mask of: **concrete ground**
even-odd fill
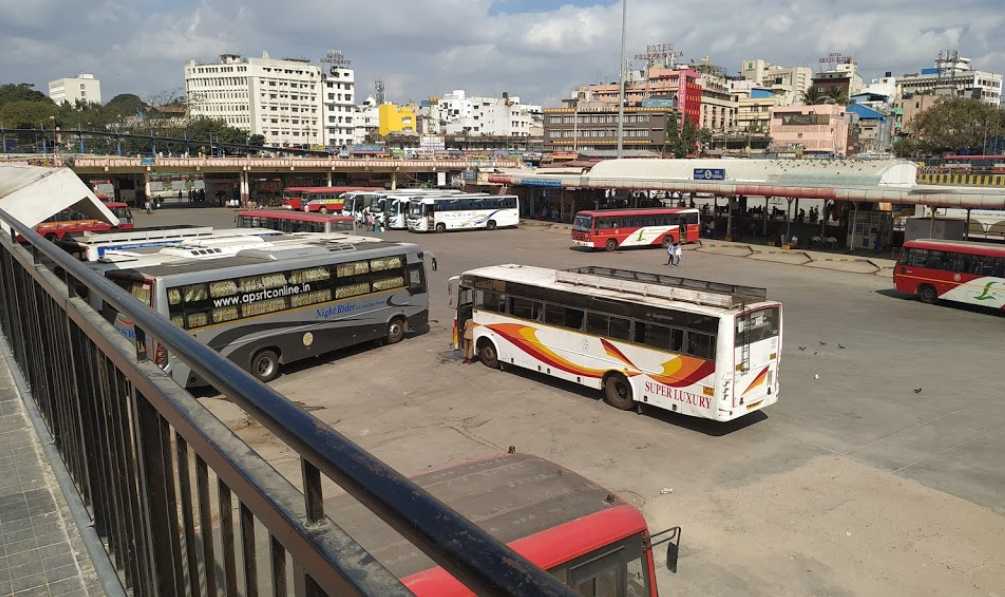
[[[693,251],[686,253],[681,275],[760,286],[785,304],[781,400],[765,411],[725,425],[668,414],[635,415],[610,408],[592,392],[523,371],[492,371],[478,364],[463,365],[448,350],[450,318],[445,291],[447,277],[477,266],[510,262],[557,267],[597,264],[663,272],[662,250],[591,253],[570,250],[567,231],[528,226],[518,230],[421,235],[392,231],[387,238],[417,242],[437,256],[440,270],[430,275],[432,332],[389,347],[365,347],[286,367],[275,388],[407,475],[504,450],[509,446],[554,460],[606,486],[642,509],[653,531],[678,524],[684,527],[679,575],[659,572],[663,595],[1005,595],[1005,468],[1003,464],[1005,405],[998,377],[1005,319],[994,313],[919,302],[893,294],[889,278]],[[209,396],[204,402],[296,483],[300,476],[296,455],[227,402]],[[140,224],[173,222],[229,224],[230,210],[169,210],[138,218]]]

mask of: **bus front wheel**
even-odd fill
[[[603,384],[605,401],[612,406],[621,410],[631,410],[634,406],[633,392],[630,384],[627,378],[620,374],[614,373],[606,377]]]
[[[930,304],[935,303],[938,297],[937,293],[934,287],[925,283],[918,288],[917,293],[918,298],[922,301]]]
[[[386,341],[387,344],[394,344],[399,342],[404,338],[405,332],[405,320],[399,317],[391,320],[388,326]]]
[[[495,221],[490,219],[487,223],[487,229],[489,230],[493,230],[495,229],[497,225]]]
[[[489,368],[498,369],[499,367],[498,355],[495,347],[491,341],[483,339],[478,344],[478,356],[480,361]]]
[[[445,224],[441,222],[441,223],[436,224],[435,229],[436,232],[445,232],[446,228]]]
[[[251,373],[262,382],[268,382],[276,378],[279,373],[279,356],[277,352],[271,349],[265,349],[256,353],[251,362]]]
[[[606,242],[605,246],[606,250],[612,252],[616,250],[617,248],[617,243],[615,239],[608,239]]]

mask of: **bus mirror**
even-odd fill
[[[650,538],[651,544],[653,548],[665,543],[667,544],[666,563],[667,569],[676,574],[678,569],[678,562],[680,543],[682,533],[682,529],[679,525],[654,534]]]

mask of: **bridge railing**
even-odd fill
[[[571,595],[570,590],[354,443],[257,380],[1,210],[0,218],[12,234],[0,236],[0,324],[34,399],[124,586],[136,595],[172,596],[177,595],[408,595],[408,589],[323,512],[322,475],[327,476],[478,595]],[[302,490],[293,485],[157,366],[147,356],[147,339],[153,339],[292,449],[300,459]],[[128,340],[107,323],[109,312],[99,313],[90,306],[95,296],[134,324],[136,339]]]

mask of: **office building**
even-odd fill
[[[80,103],[102,104],[100,82],[93,74],[82,73],[75,77],[68,77],[48,82],[49,98],[58,105],[65,103],[72,105]]]
[[[816,105],[788,106],[771,108],[769,130],[772,146],[777,151],[785,151],[801,149],[804,155],[819,157],[847,157],[850,119],[844,106],[832,104]]]
[[[204,117],[222,120],[229,125],[264,137],[266,145],[289,147],[321,146],[327,142],[324,124],[325,109],[323,101],[324,83],[321,68],[305,59],[273,59],[265,52],[260,58],[228,54],[221,55],[217,63],[201,64],[191,61],[185,66],[185,86],[190,117]]]
[[[438,98],[432,98],[424,104],[421,110],[424,122],[424,132],[431,134],[512,137],[529,137],[540,124],[542,110],[540,106],[523,104],[518,96],[512,96],[505,92],[499,97],[488,97],[468,96],[464,90],[454,90]]]
[[[392,134],[417,135],[417,124],[415,107],[410,105],[398,105],[391,103],[383,103],[378,106],[378,134],[382,138]]]
[[[633,71],[625,83],[625,106],[641,107],[644,100],[663,99],[670,101],[682,115],[700,127],[701,119],[702,89],[698,81],[700,73],[690,66],[681,66],[670,63],[652,62],[640,71]],[[584,85],[577,89],[576,94],[590,97],[592,101],[618,106],[619,82],[610,82]]]
[[[789,94],[793,97],[786,105],[800,102],[802,97],[812,84],[813,70],[807,66],[786,66],[774,65],[762,59],[749,59],[741,62],[740,73],[743,79],[751,81],[759,86],[773,90],[777,94]]]
[[[324,144],[330,148],[342,148],[354,143],[356,114],[355,97],[355,77],[349,61],[339,51],[333,50],[328,53],[322,61],[322,93],[324,132]]]
[[[585,151],[612,150],[617,148],[618,107],[607,102],[569,100],[563,108],[544,108],[544,145],[548,151]],[[652,107],[630,106],[624,109],[624,136],[623,147],[626,151],[647,150],[658,152],[662,150],[666,137],[665,133],[668,116],[677,111],[670,106]]]
[[[953,96],[979,100],[990,105],[999,106],[1002,100],[1003,77],[1001,73],[973,70],[970,58],[961,57],[955,52],[941,52],[932,67],[921,68],[919,72],[906,74],[897,78],[897,86],[901,96],[930,95]]]
[[[354,107],[353,118],[353,137],[352,142],[356,144],[375,143],[379,136],[379,112],[377,103],[374,97],[370,96],[360,104]]]

